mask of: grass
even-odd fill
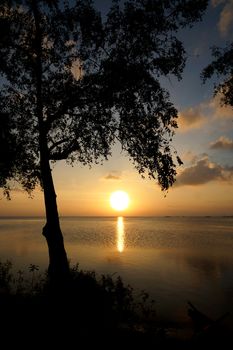
[[[98,275],[93,271],[82,271],[77,264],[70,268],[71,280],[68,288],[64,291],[51,289],[46,272],[41,273],[38,266],[31,264],[28,268],[28,275],[23,271],[19,271],[14,275],[12,271],[12,263],[8,261],[0,263],[0,320],[1,340],[8,344],[7,348],[24,346],[24,348],[35,348],[47,345],[54,347],[65,343],[66,349],[75,348],[83,349],[95,347],[103,349],[126,346],[133,348],[153,349],[162,348],[193,349],[207,342],[209,346],[213,338],[212,334],[203,340],[203,336],[197,341],[193,339],[181,340],[174,336],[170,336],[168,330],[160,325],[157,319],[154,304],[147,292],[143,291],[137,295],[132,287],[124,284],[120,276]]]

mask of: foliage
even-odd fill
[[[221,98],[221,102],[226,105],[233,106],[233,43],[232,43],[222,49],[217,47],[212,48],[213,61],[203,70],[202,74],[202,78],[204,82],[208,79],[215,75],[220,79],[220,82],[214,84],[214,94],[220,93]]]
[[[0,142],[7,145],[9,162],[1,159],[0,185],[8,190],[12,179],[18,180],[29,193],[41,181],[42,176],[40,164],[41,154],[40,140],[42,132],[44,136],[43,142],[48,149],[47,156],[51,161],[65,159],[69,162],[77,161],[84,164],[91,164],[108,158],[111,154],[111,148],[114,142],[119,141],[140,173],[157,179],[162,189],[167,189],[175,180],[176,166],[170,145],[176,125],[177,112],[170,100],[168,92],[161,87],[158,79],[162,76],[176,75],[180,80],[185,61],[185,51],[182,44],[176,37],[177,30],[199,21],[208,1],[201,0],[151,1],[127,0],[124,5],[115,0],[105,22],[94,8],[90,0],[78,1],[50,1],[4,0],[0,6],[0,25],[8,28],[2,37],[0,44],[1,61],[0,68],[4,82],[0,95],[1,120],[3,115],[9,120],[6,134],[1,121],[2,134]]]
[[[55,283],[65,283],[69,277],[68,262],[59,221],[54,184],[51,172],[51,163],[63,159],[71,163],[78,162],[87,165],[107,159],[110,155],[113,144],[118,141],[142,176],[146,175],[157,180],[163,191],[167,190],[175,181],[176,165],[181,163],[180,159],[172,149],[170,145],[176,126],[177,111],[170,101],[169,93],[160,85],[159,78],[173,74],[180,80],[185,61],[185,51],[176,34],[179,29],[191,25],[200,19],[207,5],[207,0],[129,0],[125,2],[114,1],[105,21],[94,8],[91,0],[62,1],[56,0],[4,0],[0,5],[0,27],[6,27],[0,40],[0,70],[2,87],[0,93],[0,145],[6,149],[0,155],[0,185],[8,197],[13,179],[18,182],[30,193],[39,183],[44,193],[46,221],[43,231],[49,250],[49,274]]]
[[[10,260],[3,262],[0,259],[0,294],[19,295],[30,295],[41,293],[44,288],[44,284],[46,283],[47,277],[46,272],[43,276],[38,272],[40,268],[36,265],[32,264],[29,265],[28,269],[30,276],[25,274],[25,271],[19,270],[15,273],[12,271],[13,265]]]
[[[203,334],[194,333],[195,337],[179,339],[178,328],[174,328],[172,333],[177,332],[176,336],[170,334],[172,330],[162,325],[157,318],[154,307],[154,302],[150,298],[147,292],[143,290],[138,296],[132,287],[125,285],[120,277],[105,275],[99,276],[93,271],[81,271],[78,264],[70,268],[71,276],[70,284],[65,291],[51,289],[47,273],[40,275],[37,266],[31,263],[28,268],[30,276],[26,277],[25,271],[20,271],[15,275],[12,271],[13,266],[10,261],[0,262],[0,272],[1,340],[10,347],[22,345],[26,348],[31,348],[33,339],[36,339],[36,346],[50,343],[57,346],[64,342],[68,348],[82,344],[86,347],[101,345],[102,349],[109,348],[113,341],[117,347],[129,345],[131,347],[147,349],[155,348],[190,349],[206,347],[217,343],[221,349],[224,340],[228,345],[232,340],[232,332],[220,332],[218,321],[212,329],[205,329]]]
[[[107,319],[116,322],[128,322],[132,321],[135,322],[138,318],[142,322],[148,319],[148,315],[153,315],[153,319],[155,322],[156,316],[153,303],[155,302],[150,299],[149,295],[144,291],[137,294],[130,285],[125,285],[120,276],[115,277],[107,274],[98,275],[93,271],[84,271],[79,269],[79,265],[77,264],[71,268],[71,290],[75,298],[78,298],[85,303],[85,311],[87,306],[91,304],[91,308],[92,310],[96,308],[98,304],[100,304],[101,312]]]
[[[101,318],[103,323],[115,325],[126,321],[131,328],[135,322],[140,322],[141,326],[148,321],[148,315],[153,315],[153,322],[156,318],[152,300],[150,301],[149,295],[144,291],[137,295],[131,286],[124,284],[120,276],[115,278],[109,275],[103,275],[99,276],[93,271],[86,271],[80,270],[78,264],[70,268],[71,278],[70,282],[65,292],[53,289],[48,278],[47,272],[40,274],[38,265],[30,264],[28,268],[29,274],[19,269],[16,274],[12,272],[13,265],[10,261],[0,262],[0,301],[3,296],[9,296],[26,299],[24,298],[35,298],[35,303],[38,298],[44,303],[47,300],[52,308],[54,301],[56,304],[58,299],[61,306],[70,309],[79,314],[81,324],[84,319],[88,318],[92,319]]]
[[[8,260],[5,262],[1,262],[0,260],[0,291],[6,293],[10,292],[10,287],[12,280],[12,275],[11,271],[12,267],[12,263]]]

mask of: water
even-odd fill
[[[216,319],[229,310],[233,316],[233,217],[159,217],[147,218],[137,217],[133,218],[95,217],[61,218],[61,224],[64,235],[65,245],[71,264],[79,263],[80,267],[85,270],[95,270],[98,274],[107,273],[113,275],[121,275],[124,281],[132,285],[137,292],[143,289],[149,292],[154,299],[159,318],[174,320],[184,323],[188,323],[189,319],[187,315],[187,301],[189,300],[200,309],[211,317]],[[0,223],[0,257],[2,261],[9,259],[14,262],[15,269],[27,269],[28,265],[32,263],[40,266],[42,270],[46,268],[48,263],[48,256],[46,242],[41,233],[44,222],[43,218],[1,218]],[[228,319],[232,322],[232,316]]]

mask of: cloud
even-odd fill
[[[213,116],[217,119],[233,119],[233,111],[232,106],[222,104],[222,99],[224,96],[220,93],[219,92],[216,96],[207,103],[206,107],[208,107],[212,110]]]
[[[176,186],[180,186],[189,185],[193,186],[202,185],[214,181],[225,182],[233,180],[233,167],[226,166],[224,167],[216,163],[210,161],[206,155],[205,157],[196,161],[196,163],[184,169],[177,177]]]
[[[178,124],[181,130],[181,131],[185,131],[188,129],[199,128],[204,124],[205,124],[207,120],[206,116],[202,113],[202,105],[198,105],[200,106],[192,107],[188,108],[182,111],[179,115],[178,120]]]
[[[104,180],[119,180],[122,178],[120,176],[112,174],[113,173],[110,173],[103,177]]]
[[[203,102],[196,106],[185,109],[179,113],[178,120],[178,125],[179,127],[178,131],[182,133],[188,132],[195,129],[200,129],[208,123],[208,125],[213,125],[212,122],[219,122],[218,128],[225,129],[229,129],[233,128],[233,110],[232,106],[223,105],[222,100],[222,94],[218,93],[217,95],[210,99]]]
[[[209,156],[205,153],[203,153],[199,155],[194,154],[192,151],[188,151],[184,153],[181,158],[182,158],[182,159],[185,163],[194,164],[201,158],[204,158]]]
[[[216,149],[229,150],[233,150],[233,140],[230,139],[224,136],[219,137],[215,142],[210,143],[210,149]]]
[[[220,93],[212,98],[204,101],[196,106],[192,106],[181,111],[178,116],[178,124],[179,128],[176,133],[187,133],[191,131],[195,131],[201,129],[207,131],[206,125],[209,131],[217,128],[223,134],[227,130],[233,129],[233,111],[232,106],[223,105],[222,99],[222,95]]]
[[[221,4],[226,2],[226,0],[212,0],[212,4],[214,8],[215,7]]]
[[[224,5],[220,14],[218,25],[219,30],[222,36],[227,36],[233,24],[233,0],[212,0],[212,4],[214,8],[215,7],[221,4],[225,4]]]

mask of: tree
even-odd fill
[[[223,81],[214,84],[214,95],[220,92],[222,104],[228,105],[233,107],[233,42],[228,45],[224,49],[216,47],[212,48],[212,52],[213,60],[203,71],[201,75],[204,82],[208,79],[215,75]]]
[[[185,51],[182,44],[176,37],[177,31],[200,20],[208,1],[202,0],[127,0],[124,5],[115,0],[104,24],[100,14],[94,8],[91,0],[75,1],[30,0],[14,1],[6,0],[0,7],[0,21],[9,23],[10,40],[0,47],[5,59],[1,69],[5,81],[0,94],[0,109],[9,121],[7,136],[5,140],[13,151],[13,161],[0,176],[8,191],[13,178],[21,183],[26,190],[30,192],[39,184],[43,188],[47,221],[43,231],[47,241],[49,252],[49,275],[54,281],[59,280],[68,275],[68,263],[59,221],[55,191],[51,171],[50,162],[65,159],[72,164],[75,160],[86,165],[106,159],[111,155],[111,146],[116,141],[120,142],[123,150],[127,152],[141,175],[157,178],[162,190],[167,190],[175,181],[176,163],[170,143],[176,127],[177,111],[170,101],[169,93],[160,85],[159,78],[172,74],[180,79],[185,62]],[[177,163],[181,162],[177,156]]]

